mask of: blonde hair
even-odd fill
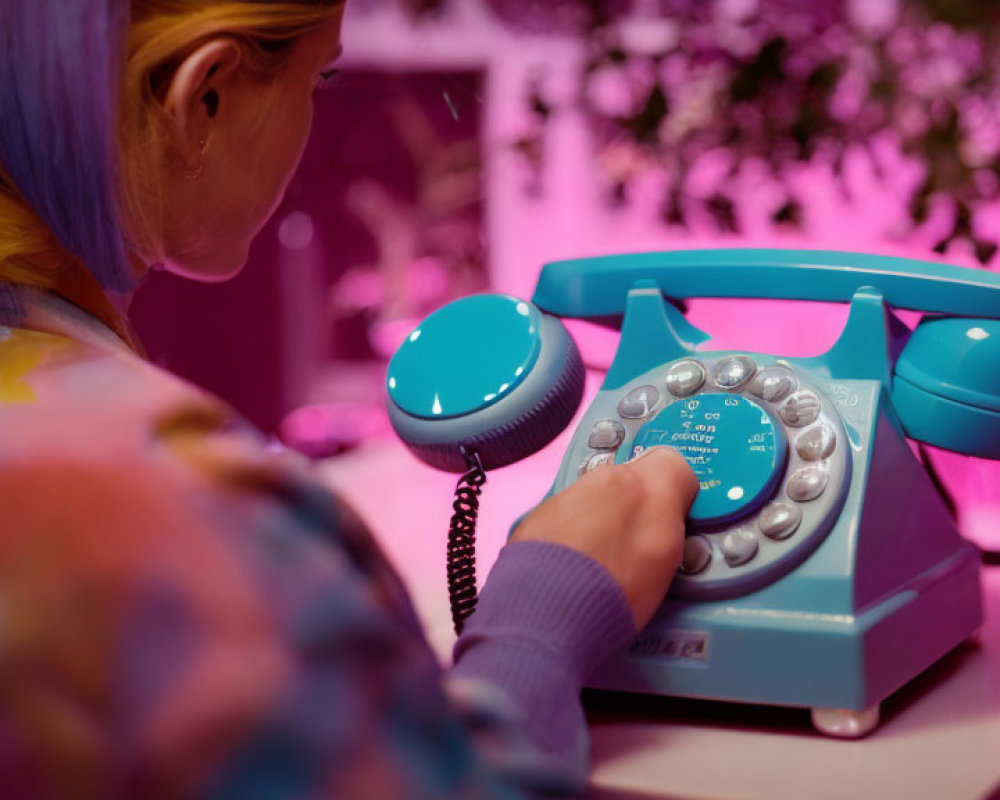
[[[177,65],[202,42],[216,35],[232,35],[245,49],[244,67],[265,76],[277,73],[286,62],[291,46],[299,37],[329,19],[344,0],[249,1],[213,0],[135,0],[95,4],[108,10],[96,24],[92,0],[64,0],[59,4],[16,0],[0,12],[0,47],[18,51],[0,56],[0,72],[19,73],[0,78],[0,113],[15,120],[9,140],[0,140],[0,282],[48,288],[90,311],[127,338],[128,326],[104,292],[129,290],[136,282],[128,263],[131,253],[156,254],[160,249],[163,200],[160,190],[162,165],[155,162],[152,144],[160,134],[156,118],[157,90]],[[36,47],[32,53],[20,44],[33,32],[77,24],[72,41],[102,41],[108,50],[97,54]],[[33,71],[46,78],[30,91]],[[67,143],[78,127],[80,141]],[[87,114],[108,119],[81,119]],[[101,74],[110,78],[102,87]],[[27,105],[24,97],[37,96]]]

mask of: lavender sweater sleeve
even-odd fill
[[[635,635],[634,619],[622,590],[603,566],[585,555],[561,545],[543,542],[517,542],[504,547],[484,586],[476,611],[468,620],[455,648],[454,676],[478,679],[501,689],[519,715],[522,730],[553,767],[582,784],[588,767],[588,738],[579,694],[587,677],[602,661],[623,648]]]

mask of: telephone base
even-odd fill
[[[854,730],[852,737],[862,736],[877,725],[877,705],[961,643],[982,624],[978,550],[965,543],[949,557],[878,602],[852,613],[839,614],[763,605],[767,590],[740,602],[688,603],[669,600],[625,655],[608,661],[587,684],[598,689],[813,709],[814,725],[824,733],[843,736],[840,723],[831,722],[831,709],[854,720],[845,730]]]

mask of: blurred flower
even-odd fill
[[[857,70],[851,70],[846,73],[837,84],[829,103],[829,109],[831,114],[835,119],[846,122],[856,116],[868,94],[868,80]]]
[[[928,130],[930,123],[929,117],[925,105],[912,97],[903,97],[898,105],[896,112],[896,128],[903,138],[911,140],[924,133]]]
[[[981,195],[985,197],[996,198],[1000,195],[1000,178],[995,171],[987,169],[980,169],[975,172],[973,178],[974,184]]]
[[[731,23],[741,23],[757,14],[759,10],[759,0],[715,0],[714,8],[715,14],[717,19]]]
[[[897,24],[900,14],[900,0],[847,0],[847,13],[850,20],[857,28],[870,35],[878,35],[885,34]]]
[[[611,117],[623,117],[633,112],[635,104],[634,89],[623,68],[619,66],[606,66],[598,69],[589,78],[586,89],[586,98],[590,106],[599,113]]]
[[[635,15],[626,18],[618,24],[618,31],[623,48],[631,54],[639,56],[662,56],[676,47],[680,39],[680,26],[673,20],[665,17],[653,18]]]
[[[646,161],[640,148],[630,141],[620,140],[608,144],[599,151],[599,163],[606,177],[614,184],[627,184],[646,167]]]
[[[700,69],[674,88],[672,113],[664,119],[660,129],[660,140],[668,146],[674,146],[691,133],[711,125],[717,111],[719,94],[725,87],[725,70],[721,64],[714,64]]]
[[[970,138],[962,141],[959,146],[959,153],[962,160],[966,165],[977,170],[987,167],[995,154],[995,150],[976,138]]]

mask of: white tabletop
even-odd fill
[[[977,800],[1000,788],[1000,567],[985,568],[986,621],[978,646],[962,646],[883,704],[883,720],[875,732],[861,741],[834,741],[813,732],[807,711],[687,700],[611,695],[588,698],[593,748],[593,784],[601,798],[752,798],[920,800]],[[357,451],[322,464],[322,471],[331,484],[362,513],[407,583],[433,646],[446,661],[453,641],[444,573],[445,549],[455,477],[429,469],[417,461],[394,438],[374,439]],[[544,495],[568,442],[566,432],[544,451],[510,468],[492,472],[483,494],[478,547],[480,581],[496,557],[512,520]]]

